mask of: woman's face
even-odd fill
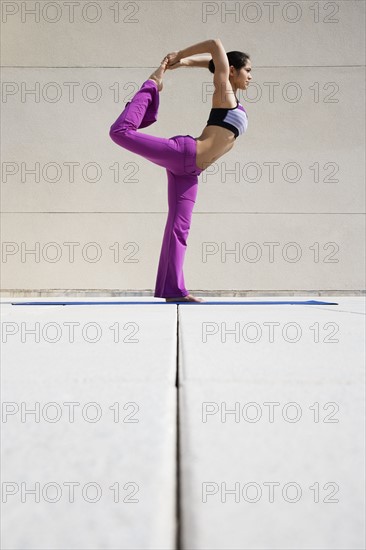
[[[233,74],[234,78],[234,82],[238,89],[246,90],[247,89],[252,78],[251,71],[252,69],[250,60],[247,60],[247,61],[244,67],[243,67],[238,71],[234,70]]]

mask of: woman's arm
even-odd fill
[[[193,55],[197,54],[208,53],[212,54],[212,50],[214,49],[215,45],[215,41],[214,39],[211,39],[204,41],[191,46],[179,51],[178,54],[179,59],[186,58]]]
[[[205,55],[203,55],[194,57],[190,57],[182,58],[181,61],[181,66],[186,67],[200,67],[208,69],[209,62],[212,58],[213,57],[209,54]]]
[[[219,39],[210,39],[178,51],[167,53],[168,61],[167,69],[173,69],[182,66],[198,66],[208,68],[208,64],[211,57],[209,58],[201,56],[199,60],[194,59],[191,56],[204,53],[205,54],[209,53],[213,58],[213,54],[217,51],[218,43]],[[183,64],[181,60],[185,60]]]

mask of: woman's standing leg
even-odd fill
[[[184,168],[183,173],[177,173],[167,170],[168,178],[168,201],[169,211],[164,233],[157,274],[154,297],[181,299],[185,298],[189,301],[204,301],[190,295],[186,289],[183,272],[183,266],[187,245],[187,240],[191,223],[192,214],[198,190],[198,177],[202,171],[196,164],[196,141],[192,136],[188,135],[175,136],[177,144],[181,144],[184,151]]]
[[[176,175],[167,169],[168,179],[168,203],[169,209],[168,216],[164,232],[159,262],[154,297],[175,298],[187,296],[190,293],[186,290],[183,272],[183,266],[187,245],[187,240],[191,223],[192,214],[198,189],[198,176],[186,174],[182,175]]]

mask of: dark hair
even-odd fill
[[[246,65],[247,62],[250,58],[249,54],[239,51],[229,51],[231,52],[227,52],[228,62],[229,62],[229,66],[233,65],[235,69],[239,70]],[[215,66],[213,61],[212,58],[209,62],[208,68],[211,73],[215,73]]]

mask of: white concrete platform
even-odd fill
[[[2,547],[10,549],[151,549],[160,548],[169,550],[175,546],[176,468],[176,308],[170,305],[153,307],[77,306],[12,306],[4,304],[2,308],[2,338],[8,331],[7,342],[2,344],[2,488],[7,497],[2,506]],[[33,328],[39,323],[39,343],[25,330]],[[75,342],[71,342],[70,333],[65,330],[75,322]],[[39,503],[34,495],[25,491],[36,489],[38,483]],[[69,482],[75,482],[73,499]],[[38,416],[26,411],[32,409],[40,412]],[[120,341],[116,340],[120,326]]]
[[[317,300],[338,302],[339,306],[279,306],[215,306],[203,308],[179,308],[180,344],[180,419],[182,548],[192,550],[210,549],[247,550],[261,549],[292,550],[364,549],[364,325],[364,298],[321,297]]]
[[[68,306],[51,305],[43,306],[12,306],[7,303],[2,303],[2,316],[9,332],[8,341],[3,351],[8,350],[8,359],[12,367],[9,371],[9,375],[18,377],[17,369],[21,369],[22,377],[30,373],[30,377],[41,380],[45,375],[48,383],[55,383],[59,380],[71,382],[77,380],[89,378],[95,381],[100,377],[109,383],[114,380],[122,381],[175,383],[176,371],[176,306],[161,302],[152,307],[148,306],[118,305]],[[7,299],[2,302],[54,302],[59,300],[52,298],[18,298],[13,300]],[[23,362],[28,362],[32,357],[32,371],[24,370]],[[38,343],[30,332],[36,329],[35,323],[39,323],[37,331]],[[64,301],[102,301],[97,299],[77,300],[68,298]],[[113,303],[114,298],[108,298],[102,300]],[[51,368],[52,377],[48,380]],[[14,330],[10,324],[14,322]]]
[[[338,380],[342,383],[363,373],[364,329],[365,298],[315,297],[320,301],[338,302],[338,306],[318,305],[235,305],[195,307],[191,306],[180,307],[179,314],[180,342],[180,381],[201,380],[221,382],[226,381],[296,381],[300,382]],[[240,299],[236,298],[231,301],[285,301],[281,298]],[[356,354],[357,360],[350,369],[349,361],[350,353]],[[290,301],[306,301],[311,298],[293,297]]]
[[[363,387],[358,384],[343,386],[333,383],[308,385],[261,383],[209,383],[201,382],[187,382],[180,390],[182,509],[183,535],[183,548],[188,549],[289,549],[363,549],[364,505],[364,419]],[[319,491],[319,503],[315,501]]]
[[[153,305],[13,306],[6,302],[59,301],[55,297],[3,299],[1,307],[2,321],[2,547],[13,550],[19,549],[208,550],[343,550],[364,548],[364,409],[365,297],[309,296],[232,298],[232,302],[329,300],[339,305],[218,305],[157,303]],[[157,301],[153,298],[77,298],[67,297],[63,301]],[[39,421],[25,410],[40,407]],[[74,502],[70,502],[69,482],[75,482]],[[38,481],[40,502],[30,492]],[[37,326],[37,339],[30,333]],[[229,301],[225,296],[214,301]]]

